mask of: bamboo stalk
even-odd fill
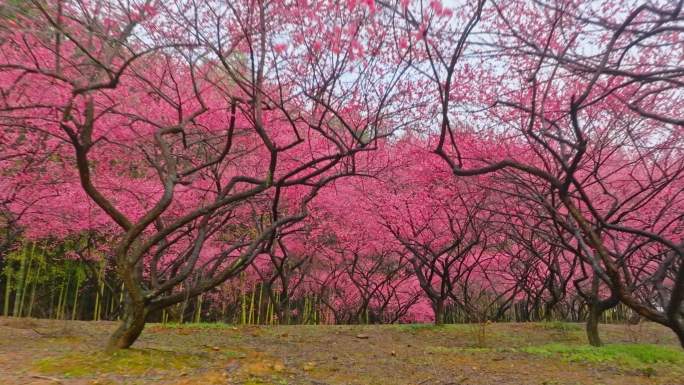
[[[9,307],[11,290],[12,286],[11,287],[12,275],[12,269],[8,262],[5,268],[6,281],[4,297],[3,314],[5,316],[9,316]]]
[[[251,292],[250,299],[249,311],[248,324],[253,324],[253,320],[254,306],[255,297],[256,287],[254,287]]]
[[[36,244],[37,243],[33,242],[31,247],[31,251],[27,258],[26,262],[28,267],[26,268],[26,272],[23,278],[23,282],[19,304],[19,310],[18,315],[20,318],[23,314],[24,304],[26,296],[27,289],[29,285],[31,276],[33,262],[33,258],[35,251]]]
[[[116,298],[115,292],[112,287],[109,291],[110,291],[110,299],[109,314],[109,318],[114,313]]]
[[[74,292],[74,301],[72,309],[71,320],[75,320],[78,304],[78,300],[79,292],[81,281],[81,277],[79,273],[80,271],[80,267],[77,267],[77,270],[75,271],[76,277],[76,284]]]
[[[262,303],[263,291],[263,285],[260,285],[258,300],[257,311],[256,320],[256,324],[260,324]]]
[[[38,280],[40,279],[43,266],[43,261],[41,258],[38,262],[38,269],[34,277],[31,293],[28,312],[28,316],[31,317],[32,315],[33,308],[35,301],[36,288],[38,284]]]
[[[274,324],[278,324],[279,325],[281,321],[279,318],[279,316],[274,310],[275,315],[274,313],[273,316]],[[274,305],[274,309],[275,311],[275,308],[276,304],[280,305],[280,292],[276,292],[276,299]]]
[[[55,297],[53,288],[51,287],[49,291],[50,293],[49,302],[48,317],[50,320],[53,316],[54,308],[54,303]]]
[[[244,291],[244,274],[245,273],[241,274],[241,290],[240,288],[241,296],[241,325],[245,325],[247,320],[246,313],[246,297]]]
[[[27,251],[27,247],[22,247],[22,253],[20,253],[20,265],[18,273],[15,294],[14,303],[12,315],[15,317],[19,317],[21,298],[25,281],[25,275]]]
[[[272,304],[270,300],[270,296],[269,296],[267,304],[266,313],[266,323],[270,325],[272,325]]]
[[[302,313],[301,322],[302,324],[306,324],[308,323],[309,311],[309,301],[308,296],[305,296],[304,299],[303,309]]]
[[[185,312],[187,308],[188,298],[188,296],[187,293],[181,305],[180,318],[179,323],[181,323],[181,325],[184,321]]]
[[[319,324],[319,318],[320,320],[319,313],[320,306],[319,304],[319,300],[315,293],[314,295],[314,302],[315,306],[314,317],[314,324],[317,325]]]
[[[194,322],[198,324],[201,320],[201,314],[203,299],[203,294],[200,294],[197,298],[197,302],[195,312]]]
[[[100,261],[100,267],[97,278],[98,284],[98,290],[96,291],[96,295],[94,309],[93,318],[96,322],[100,320],[102,298],[104,294],[103,291],[103,281],[104,269],[105,265],[103,261]]]
[[[223,300],[221,304],[221,319],[224,323],[226,320],[226,310],[227,304],[225,300]]]
[[[58,300],[55,319],[61,319],[62,314],[62,310],[64,299],[65,284],[65,280],[63,279],[61,284],[60,286],[60,290]],[[68,279],[66,285],[68,286]]]
[[[119,301],[118,305],[121,306],[122,302],[123,304],[124,288],[124,284],[122,281],[121,286],[119,300]],[[121,318],[121,312],[119,312],[117,319],[120,320]]]
[[[99,278],[98,277],[99,283],[99,287],[98,294],[101,299],[98,307],[97,316],[98,321],[102,319],[102,307],[103,309],[102,303],[104,302],[105,290],[105,276],[106,262],[104,259],[101,263],[101,268]]]

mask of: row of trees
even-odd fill
[[[600,345],[597,327],[601,314],[621,303],[634,314],[671,328],[684,344],[684,162],[682,1],[655,3],[548,1],[472,1],[454,6],[435,1],[187,1],[90,2],[62,0],[33,0],[0,4],[0,211],[3,233],[0,248],[5,280],[5,306],[22,307],[25,289],[9,281],[24,266],[9,258],[27,245],[55,245],[68,239],[75,245],[65,258],[104,261],[100,269],[120,292],[116,315],[122,323],[111,337],[107,349],[128,348],[141,333],[148,318],[166,319],[171,309],[212,302],[220,307],[248,301],[229,301],[229,287],[259,287],[257,312],[241,310],[241,314],[270,320],[313,319],[333,322],[391,322],[415,320],[478,322],[507,319],[586,318],[590,343]]]
[[[477,293],[479,296],[463,296],[467,306],[457,301],[462,291],[455,291],[443,302],[441,317],[436,316],[429,300],[423,293],[418,281],[412,278],[413,272],[403,259],[399,254],[391,255],[357,254],[350,260],[326,260],[316,264],[311,257],[301,258],[294,254],[282,259],[288,273],[279,272],[267,266],[245,272],[238,279],[222,284],[214,290],[150,315],[147,320],[154,322],[226,322],[236,324],[313,324],[427,322],[462,323],[485,323],[489,321],[581,321],[587,318],[589,309],[584,299],[572,290],[554,299],[544,296],[544,286],[529,291],[524,281],[516,283],[522,287],[515,298],[488,297],[494,293],[477,288],[463,294]],[[70,244],[47,248],[43,245],[30,244],[8,255],[1,292],[2,316],[50,318],[60,320],[118,320],[121,316],[123,293],[115,274],[100,260],[70,259],[67,255]],[[631,322],[629,308],[616,306],[603,314],[603,322]],[[279,274],[296,283],[283,289]],[[463,285],[480,283],[468,280]]]

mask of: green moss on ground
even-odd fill
[[[109,354],[102,352],[75,352],[39,359],[33,363],[33,368],[37,371],[44,374],[57,374],[67,377],[88,377],[103,374],[138,375],[158,371],[167,371],[171,370],[180,372],[200,366],[202,360],[199,356],[151,349],[128,349]]]
[[[612,344],[601,347],[584,346],[576,346],[557,343],[527,347],[519,349],[526,353],[548,357],[559,356],[566,361],[575,362],[604,363],[616,363],[626,367],[635,368],[642,368],[649,365],[658,364],[669,364],[675,366],[684,367],[684,352],[675,347],[650,344]]]
[[[236,328],[236,325],[225,323],[218,322],[214,323],[206,323],[203,322],[199,323],[167,323],[163,324],[159,323],[155,324],[151,324],[148,326],[152,327],[168,329],[225,329]]]

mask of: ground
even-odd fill
[[[236,327],[224,324],[148,325],[134,348],[111,355],[102,352],[103,342],[117,324],[112,322],[57,321],[0,317],[0,385],[33,384],[103,385],[108,384],[296,384],[319,385],[349,384],[370,385],[376,384],[453,385],[459,384],[612,385],[645,384],[684,385],[684,353],[668,330],[653,324],[627,325],[601,325],[601,333],[608,346],[596,349],[586,345],[582,325],[563,323],[521,323],[441,326],[417,325]]]

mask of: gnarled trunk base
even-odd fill
[[[681,346],[684,350],[684,317],[678,316],[680,317],[675,318],[675,319],[672,326],[675,326],[670,328],[674,331],[678,338]]]
[[[143,304],[128,304],[125,308],[121,323],[119,326],[110,337],[106,347],[106,352],[112,352],[121,349],[125,349],[130,347],[135,342],[142,332],[144,328],[148,311]]]

